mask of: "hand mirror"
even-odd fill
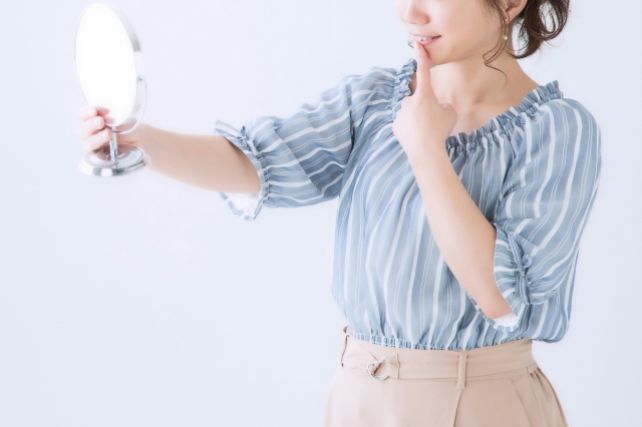
[[[150,161],[144,151],[138,147],[130,145],[118,146],[117,135],[130,132],[138,126],[142,118],[146,92],[145,83],[141,74],[142,65],[139,42],[132,27],[122,13],[113,8],[100,3],[95,3],[88,6],[82,14],[76,32],[75,49],[74,53],[76,70],[82,90],[89,105],[106,108],[109,112],[104,116],[106,125],[111,129],[112,137],[109,143],[86,154],[79,165],[79,170],[88,174],[99,176],[117,176],[139,169]]]

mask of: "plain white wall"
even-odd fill
[[[335,201],[298,209],[265,209],[254,224],[232,216],[218,195],[145,170],[120,178],[97,178],[81,174],[76,168],[84,149],[76,132],[84,100],[74,71],[73,50],[75,27],[86,2],[6,2],[0,9],[0,129],[2,166],[0,170],[0,426],[304,426],[320,425],[331,379],[338,361],[343,319],[330,294]],[[642,93],[640,3],[610,8],[595,0],[573,1],[570,19],[562,35],[522,65],[538,83],[558,79],[564,95],[582,101],[598,119],[603,132],[603,172],[599,193],[584,235],[577,274],[571,327],[564,339],[554,345],[534,342],[535,357],[556,388],[572,426],[641,426],[642,339],[639,312],[642,295],[639,268],[642,243],[640,188]],[[311,101],[346,74],[366,71],[371,66],[399,66],[412,55],[392,0],[314,1],[278,0],[152,2],[139,0],[111,2],[127,14],[141,41],[149,95],[144,121],[177,132],[210,134],[217,118],[238,125],[260,114],[289,114],[302,103]]]

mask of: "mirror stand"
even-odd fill
[[[148,158],[142,149],[129,145],[122,145],[119,147],[117,143],[117,132],[112,130],[112,137],[109,144],[103,145],[100,149],[87,153],[79,165],[79,170],[85,173],[98,176],[119,176],[138,169],[144,166],[148,163]]]

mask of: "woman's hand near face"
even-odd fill
[[[417,54],[416,88],[414,94],[404,97],[401,102],[401,107],[396,116],[392,128],[394,134],[411,160],[417,155],[422,155],[422,151],[428,145],[442,145],[451,132],[457,120],[456,111],[448,104],[444,105],[440,103],[432,89],[430,70],[432,63],[427,50],[422,44],[417,42],[415,46]]]
[[[82,110],[80,115],[81,123],[79,134],[88,151],[95,151],[104,145],[109,143],[112,133],[111,129],[106,126],[105,117],[109,111],[106,108],[90,106]],[[150,126],[140,122],[137,127],[131,132],[118,135],[118,144],[141,146],[147,141]]]

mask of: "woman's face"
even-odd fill
[[[413,34],[426,35],[440,35],[440,37],[426,46],[430,56],[435,64],[460,61],[475,57],[482,61],[482,54],[491,50],[495,47],[500,37],[500,17],[487,7],[484,0],[396,0],[396,10],[406,29],[408,38]]]

